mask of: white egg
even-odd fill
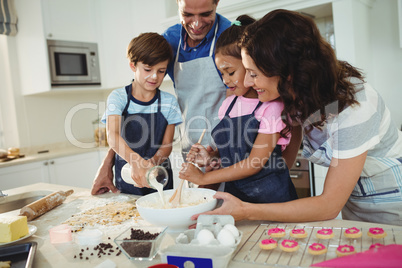
[[[233,246],[235,243],[235,239],[233,235],[230,231],[226,229],[222,229],[218,234],[217,239],[222,245],[227,246]]]
[[[239,237],[239,232],[237,228],[232,224],[226,224],[223,228],[223,229],[227,229],[228,230],[232,233],[235,238]]]
[[[211,243],[215,238],[212,232],[206,229],[201,229],[197,236],[197,240],[199,241],[200,245],[206,245]]]

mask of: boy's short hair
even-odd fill
[[[165,38],[161,35],[157,33],[151,32],[143,33],[132,39],[128,46],[127,51],[127,58],[136,65],[138,61],[151,66],[153,66],[161,62],[168,60],[169,63],[172,60],[173,56],[172,48]]]

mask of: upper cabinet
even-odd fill
[[[19,80],[15,85],[20,85],[22,94],[27,95],[45,92],[52,90],[50,79],[49,62],[46,39],[52,39],[74,41],[93,42],[97,42],[96,18],[92,7],[93,0],[32,0],[28,1],[22,0],[15,0],[15,4],[18,15],[18,33],[15,38],[16,42],[17,63],[19,72],[17,76]],[[99,86],[91,88],[101,88]]]
[[[97,30],[96,32],[97,18],[93,7],[94,1],[92,0],[42,0],[42,4],[44,27],[45,38],[49,39],[88,42],[97,42]]]

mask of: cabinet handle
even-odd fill
[[[53,165],[53,164],[56,162],[52,161],[49,163]]]
[[[52,37],[53,36],[50,32],[48,35],[48,37]]]
[[[45,163],[44,161],[44,165],[47,166],[48,164],[47,160]]]

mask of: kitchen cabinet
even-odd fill
[[[48,168],[43,164],[42,160],[38,162],[17,165],[6,167],[0,168],[0,190],[5,190],[9,189],[23,186],[35,183],[44,182],[49,183]]]
[[[95,12],[93,8],[93,0],[71,0],[67,1],[63,0],[41,0],[42,5],[45,39],[49,39],[86,42],[97,42],[97,37],[96,24],[97,20]]]
[[[13,62],[18,68],[14,76],[15,78],[14,84],[20,86],[22,95],[26,95],[49,91],[51,89],[48,57],[46,41],[43,24],[43,14],[40,0],[33,0],[29,1],[21,0],[16,0],[14,1],[18,16],[18,33],[15,37],[16,63]]]
[[[91,188],[92,186],[92,182],[99,167],[100,161],[100,153],[97,151],[92,152],[48,159],[24,164],[19,164],[7,167],[0,168],[0,190],[10,189],[23,186],[34,183],[42,182],[72,186],[76,187]]]
[[[29,1],[21,0],[15,0],[15,7],[18,13],[18,33],[15,37],[16,49],[16,63],[18,70],[15,75],[15,85],[20,85],[22,95],[28,95],[46,92],[56,89],[51,87],[47,46],[46,39],[55,39],[75,41],[93,42],[97,42],[97,15],[92,7],[94,0],[76,0],[72,1],[58,0],[33,0]],[[99,86],[93,86],[89,89],[99,89]]]
[[[314,176],[315,194],[317,196],[322,194],[324,185],[325,178],[328,171],[328,168],[326,167],[314,164],[313,163]]]
[[[49,183],[59,184],[78,187],[88,188],[92,188],[92,183],[99,166],[99,152],[90,152],[76,155],[57,158],[46,161],[44,163],[48,168]]]

